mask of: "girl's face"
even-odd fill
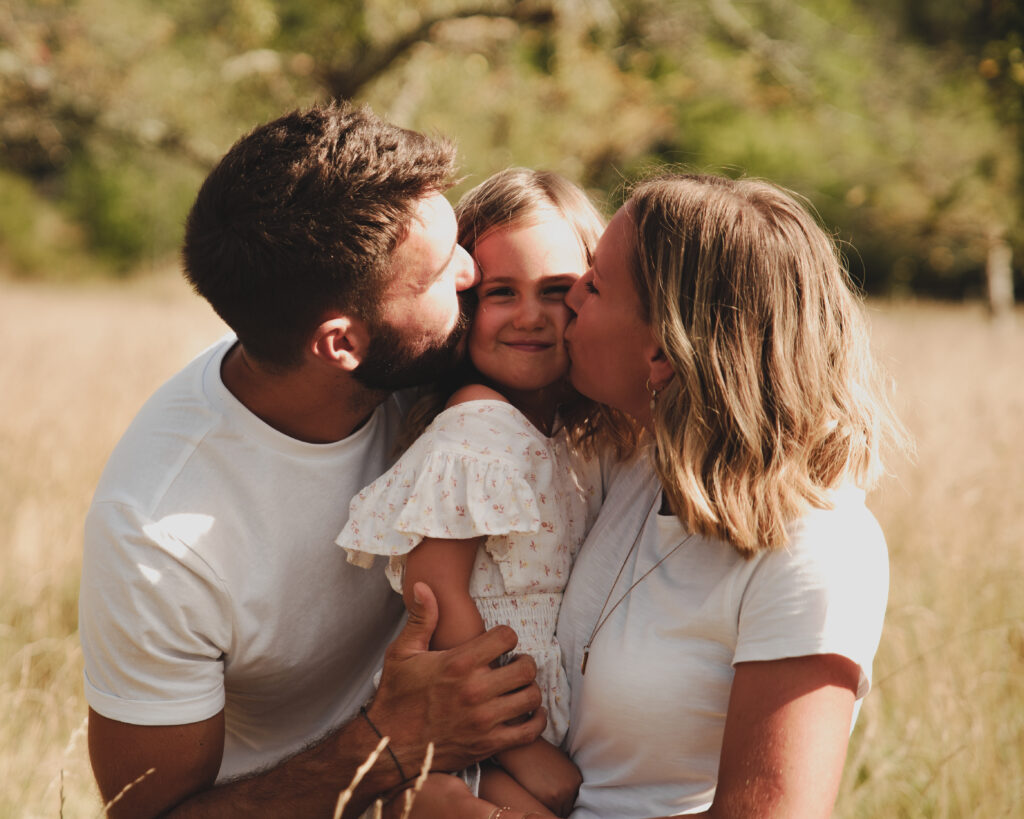
[[[553,211],[540,214],[535,223],[493,230],[477,243],[474,255],[482,277],[477,289],[478,305],[469,335],[468,350],[471,360],[480,373],[504,389],[506,396],[515,404],[520,394],[539,390],[561,380],[569,370],[563,335],[570,314],[564,296],[586,268],[586,260],[580,240],[566,221]]]
[[[576,315],[567,334],[567,344],[571,359],[570,377],[573,385],[583,395],[628,413],[644,425],[650,424],[649,393],[645,384],[652,374],[651,363],[660,350],[649,326],[641,317],[641,306],[634,282],[632,267],[635,262],[635,243],[632,220],[624,208],[617,212],[602,235],[595,251],[593,265],[573,287],[567,297],[567,303]]]

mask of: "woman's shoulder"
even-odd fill
[[[812,509],[790,527],[789,540],[782,548],[762,554],[754,560],[762,564],[759,571],[764,575],[777,577],[778,581],[811,587],[826,587],[834,590],[876,588],[881,594],[888,584],[888,551],[884,535],[877,521],[866,505],[864,491],[854,488],[843,488],[829,493],[830,507]]]
[[[825,508],[815,508],[806,513],[790,530],[790,549],[832,552],[846,550],[863,558],[872,555],[877,557],[886,553],[885,539],[879,524],[867,506],[864,490],[851,486],[834,490],[828,493],[829,506]]]
[[[779,549],[763,553],[744,563],[749,581],[743,585],[739,616],[740,639],[733,662],[777,659],[781,657],[831,653],[849,657],[861,667],[858,697],[868,693],[871,663],[879,642],[888,595],[889,577],[888,554],[881,528],[865,504],[862,491],[844,489],[829,493],[832,507],[811,510],[791,528],[789,542]]]

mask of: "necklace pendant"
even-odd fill
[[[581,668],[581,675],[585,674],[589,657],[589,644],[584,647],[583,658]]]

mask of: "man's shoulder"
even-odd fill
[[[130,505],[145,504],[145,499],[159,493],[161,487],[187,462],[200,441],[204,440],[212,427],[217,423],[217,414],[203,387],[207,370],[219,360],[231,340],[223,339],[204,351],[162,384],[147,400],[133,419],[112,451],[98,483],[93,502],[111,502]]]

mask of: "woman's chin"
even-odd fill
[[[581,379],[575,378],[571,367],[568,376],[568,382],[576,392],[585,397],[600,402],[599,398],[594,396],[588,387],[587,383]]]

